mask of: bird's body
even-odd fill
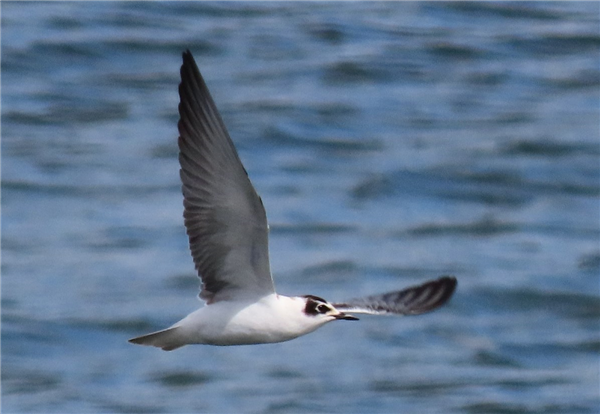
[[[184,221],[188,234],[192,256],[203,285],[200,297],[206,304],[169,328],[131,339],[132,343],[159,347],[165,350],[172,350],[188,344],[231,345],[244,345],[287,341],[311,332],[333,320],[358,320],[348,313],[415,315],[430,311],[444,304],[452,295],[456,286],[456,278],[447,276],[399,291],[331,304],[325,300],[311,295],[292,297],[278,295],[275,291],[270,269],[268,249],[268,227],[264,206],[251,183],[191,53],[187,51],[183,55],[179,92],[180,96],[179,147],[180,174],[184,199]]]
[[[171,350],[187,344],[230,345],[242,345],[280,342],[290,340],[313,331],[328,321],[324,318],[320,320],[318,325],[304,315],[305,301],[300,297],[290,297],[282,295],[270,294],[258,300],[238,301],[223,301],[200,308],[169,328],[154,334],[154,338],[146,338],[147,344],[161,347],[166,350]]]

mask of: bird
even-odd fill
[[[192,257],[202,286],[199,296],[206,304],[168,328],[130,339],[130,343],[157,347],[169,351],[191,344],[200,344],[222,346],[273,343],[287,341],[312,332],[330,322],[344,320],[351,321],[359,319],[353,314],[373,314],[418,315],[439,308],[451,298],[457,285],[456,277],[445,276],[397,291],[331,303],[316,295],[287,296],[276,293],[270,267],[268,244],[268,223],[263,203],[252,184],[191,52],[187,49],[182,53],[183,61],[180,71],[178,136],[179,158],[184,210],[183,215]]]

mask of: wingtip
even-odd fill
[[[438,278],[438,279],[427,282],[420,286],[415,287],[414,290],[419,291],[425,294],[422,301],[416,301],[415,307],[410,310],[409,314],[416,315],[433,311],[446,304],[452,298],[457,286],[457,280],[455,276],[446,275]]]
[[[184,69],[186,66],[197,67],[195,60],[190,50],[186,49],[182,54],[182,61],[183,61],[180,73],[182,74],[184,73]]]
[[[438,282],[440,282],[443,284],[447,285],[450,295],[452,295],[455,290],[457,286],[458,282],[456,277],[451,275],[445,275],[438,278]]]

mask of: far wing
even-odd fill
[[[342,303],[334,303],[333,306],[338,310],[342,312],[354,313],[379,314],[417,315],[431,311],[443,305],[450,299],[457,285],[457,281],[455,277],[449,276],[443,276],[436,280],[429,281],[421,285],[411,287],[398,291],[352,299]]]

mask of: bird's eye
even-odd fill
[[[320,313],[327,313],[329,311],[329,307],[328,307],[325,305],[322,304],[317,306],[317,311]]]

